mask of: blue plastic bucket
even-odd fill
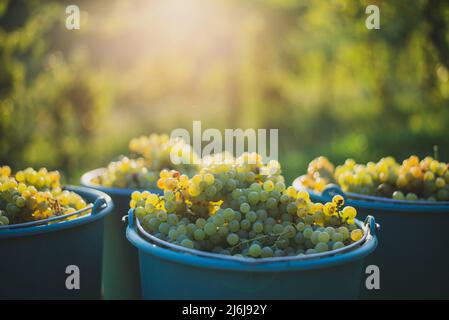
[[[179,247],[175,250],[160,246],[148,241],[138,221],[134,221],[133,210],[130,210],[128,219],[127,238],[139,251],[142,293],[144,299],[304,299],[357,299],[365,258],[373,252],[377,245],[376,226],[372,217],[365,229],[369,231],[362,244],[344,253],[317,258],[309,256],[299,257],[288,257],[257,259],[245,259],[220,255]]]
[[[307,189],[313,201],[329,202],[335,194],[341,194],[345,199],[347,204],[356,208],[361,219],[372,214],[382,226],[382,232],[379,239],[382,244],[371,257],[367,258],[367,263],[377,265],[380,270],[380,290],[368,290],[362,288],[361,297],[369,299],[434,299],[449,298],[449,254],[447,250],[449,243],[449,205],[429,202],[422,202],[416,201],[410,204],[405,201],[362,196],[355,199],[346,194],[337,185],[329,185],[321,194]],[[305,189],[297,179],[293,185],[298,189]]]
[[[0,285],[0,300],[7,299],[101,299],[101,282],[103,239],[103,220],[112,210],[113,205],[110,197],[103,193],[85,188],[69,186],[64,189],[76,192],[87,202],[94,203],[91,214],[71,220],[48,224],[17,228],[12,225],[7,229],[3,228],[0,231],[0,250],[1,254],[0,271],[1,278]],[[66,268],[70,266],[78,266],[80,285],[79,289],[67,290],[66,279],[75,272]]]
[[[86,172],[81,178],[81,184],[87,187],[102,191],[110,196],[114,203],[114,213],[105,218],[104,243],[103,266],[103,295],[104,299],[141,299],[140,279],[139,274],[138,254],[136,248],[131,245],[126,239],[125,235],[126,223],[122,222],[123,213],[128,211],[131,195],[136,189],[107,188],[97,184],[92,183],[92,179],[100,175],[105,169],[102,168]],[[160,193],[160,190],[150,190],[154,193]]]

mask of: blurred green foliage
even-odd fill
[[[58,168],[67,175],[69,181],[76,182],[81,172],[103,165],[120,153],[126,153],[128,140],[133,136],[155,132],[168,132],[177,127],[191,128],[193,120],[203,120],[203,128],[279,128],[280,161],[289,180],[304,172],[308,162],[318,155],[325,155],[337,163],[348,157],[361,161],[375,160],[388,154],[401,159],[413,153],[422,156],[432,153],[432,145],[440,145],[440,159],[449,160],[449,2],[428,0],[368,1],[230,0],[88,1],[0,0],[0,162],[18,168],[28,166]],[[76,3],[81,9],[81,30],[65,29],[65,6]],[[370,4],[379,5],[381,15],[381,30],[367,30],[365,8]]]

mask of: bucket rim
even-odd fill
[[[138,249],[140,254],[144,253],[155,256],[160,259],[166,260],[175,263],[179,263],[205,269],[207,268],[232,271],[253,272],[295,271],[328,268],[360,260],[372,253],[376,249],[378,242],[377,236],[374,232],[371,236],[366,239],[364,243],[350,251],[331,256],[314,259],[292,259],[281,261],[270,261],[267,259],[260,263],[256,263],[252,260],[240,259],[227,259],[227,260],[196,255],[161,247],[144,239],[138,232],[136,223],[127,226],[126,233],[127,240]]]
[[[426,212],[439,213],[449,213],[449,205],[442,205],[437,202],[433,202],[431,204],[423,202],[422,204],[415,203],[408,203],[405,199],[402,203],[400,200],[390,201],[393,199],[371,196],[365,200],[360,200],[351,198],[351,195],[359,196],[358,194],[346,193],[336,184],[329,184],[321,193],[304,186],[297,177],[293,182],[293,187],[297,190],[305,190],[314,198],[321,202],[326,202],[331,201],[333,195],[338,194],[343,196],[347,205],[351,205],[358,208],[378,210],[389,211],[398,211],[412,213],[422,213]]]
[[[128,188],[106,187],[92,182],[93,178],[98,176],[102,173],[108,169],[102,167],[100,168],[94,169],[84,173],[80,178],[80,182],[82,186],[101,191],[108,194],[113,196],[117,196],[130,197],[133,192],[136,191],[142,192],[143,191],[149,191],[153,193],[160,194],[163,192],[157,189],[132,188]]]
[[[91,209],[93,213],[71,220],[62,221],[52,224],[48,224],[22,228],[16,228],[0,230],[0,239],[11,238],[16,238],[26,236],[38,235],[40,234],[54,232],[76,227],[101,219],[112,212],[113,206],[112,200],[110,196],[100,191],[84,187],[69,185],[65,185],[62,190],[74,191],[84,199],[87,197],[92,197],[94,198],[92,202],[100,198],[104,199],[104,203],[103,207],[100,207],[98,211],[94,212],[95,209]]]

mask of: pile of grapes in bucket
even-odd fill
[[[13,174],[9,166],[4,166],[0,168],[0,226],[19,224],[33,221],[37,221],[54,217],[68,215],[86,207],[87,205],[83,198],[76,193],[71,191],[63,190],[60,183],[60,174],[56,171],[52,171],[42,168],[37,171],[31,168],[20,171]],[[66,219],[74,219],[78,215],[72,215]]]
[[[189,175],[194,174],[198,169],[198,164],[197,156],[190,145],[185,143],[183,139],[170,139],[168,135],[164,134],[152,134],[132,139],[129,143],[129,148],[130,154],[126,156],[122,156],[116,161],[111,161],[104,170],[97,175],[92,177],[90,182],[96,185],[109,188],[156,190],[159,173],[162,169],[172,168]],[[176,149],[179,157],[189,157],[180,160],[180,164],[173,164],[170,158],[171,152]],[[192,164],[185,164],[187,162]]]
[[[448,164],[428,156],[421,160],[416,156],[412,155],[400,164],[392,157],[381,158],[377,163],[371,162],[364,164],[357,164],[353,159],[347,159],[342,165],[335,167],[326,157],[319,157],[310,162],[307,173],[299,178],[299,182],[305,187],[317,192],[322,192],[328,184],[335,183],[339,185],[343,191],[349,194],[355,194],[385,198],[402,201],[427,201],[431,202],[442,201],[449,201],[449,175]]]
[[[162,170],[156,185],[163,190],[163,196],[146,191],[132,193],[130,205],[143,228],[157,239],[187,248],[244,258],[261,258],[309,255],[339,249],[361,240],[365,232],[355,223],[356,211],[353,207],[344,206],[343,196],[336,196],[329,202],[324,204],[311,202],[308,193],[303,191],[298,192],[292,187],[286,187],[279,163],[274,161],[264,164],[258,154],[244,154],[236,159],[228,159],[223,163],[208,160],[201,170],[190,178],[176,170]]]

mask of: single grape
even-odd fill
[[[252,244],[249,248],[249,255],[256,258],[260,256],[262,252],[260,245],[256,244]]]
[[[234,246],[239,242],[239,237],[238,235],[234,233],[230,233],[227,237],[227,241],[229,245]]]

